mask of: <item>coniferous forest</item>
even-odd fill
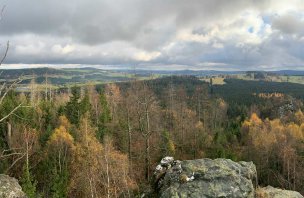
[[[148,80],[131,80],[127,82],[102,84],[98,85],[88,84],[61,89],[38,89],[34,78],[30,84],[30,91],[16,91],[14,83],[2,84],[0,106],[0,172],[17,178],[29,198],[42,197],[135,197],[149,190],[154,168],[162,157],[171,156],[181,160],[203,158],[227,158],[237,161],[253,161],[257,167],[259,186],[270,185],[286,189],[295,190],[304,193],[304,114],[303,95],[304,85],[289,83],[277,85],[271,82],[247,81],[228,79],[225,85],[214,85],[204,82],[193,76],[170,76]]]

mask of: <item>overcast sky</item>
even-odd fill
[[[68,66],[95,65],[103,67],[123,68],[154,69],[198,69],[233,70],[251,70],[304,69],[304,0],[299,0],[0,0],[0,5],[6,5],[0,25],[0,41],[3,53],[6,41],[10,40],[10,49],[4,67],[57,65],[62,66]]]

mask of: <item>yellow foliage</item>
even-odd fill
[[[198,129],[203,129],[204,125],[203,122],[200,121],[196,123],[195,127]]]
[[[73,147],[74,141],[73,137],[69,134],[64,126],[60,126],[60,127],[55,129],[54,133],[53,133],[48,141],[48,145],[55,145],[53,146],[56,150],[56,147],[61,146],[67,146],[71,148]]]
[[[90,195],[93,197],[108,197],[104,192],[109,192],[109,197],[113,197],[117,194],[124,194],[128,189],[132,189],[136,187],[135,182],[129,177],[129,163],[127,155],[125,155],[115,150],[111,140],[106,136],[104,140],[104,144],[100,143],[95,136],[95,129],[90,124],[86,118],[82,118],[80,125],[81,128],[79,138],[73,151],[71,166],[71,172],[73,172],[69,185],[69,197],[86,197],[86,195]],[[93,187],[94,192],[90,191]]]
[[[66,129],[70,128],[71,125],[69,121],[66,117],[67,116],[60,116],[59,119],[59,124],[60,126],[64,126]]]
[[[252,113],[250,120],[250,122],[256,125],[258,125],[262,124],[262,120],[260,119],[256,113]]]
[[[174,142],[170,139],[168,142],[167,148],[168,146],[169,153],[174,155],[175,153],[175,147]]]
[[[257,148],[266,149],[270,148],[276,143],[280,144],[284,144],[295,141],[302,140],[304,139],[304,123],[300,126],[294,123],[291,123],[285,126],[279,119],[271,120],[271,121],[267,119],[263,121],[254,113],[253,113],[250,119],[245,121],[242,126],[245,130],[249,137],[249,141]]]
[[[250,121],[246,120],[244,121],[242,126],[246,128],[250,127],[251,123]]]
[[[300,127],[294,123],[292,123],[287,126],[287,130],[290,135],[296,139],[303,139],[303,136],[301,130],[300,132]]]
[[[304,136],[304,122],[302,125],[301,123],[300,130],[301,131],[303,138]]]
[[[302,111],[300,110],[296,112],[295,115],[296,122],[301,125],[302,124],[304,123],[304,115]]]
[[[270,121],[271,131],[271,133],[275,134],[277,141],[280,142],[286,141],[286,134],[285,127],[284,127],[279,119],[275,119],[275,120]]]

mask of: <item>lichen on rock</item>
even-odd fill
[[[293,191],[288,190],[284,190],[272,187],[273,186],[269,186],[262,188],[258,188],[256,191],[256,197],[259,198],[304,198],[300,193]]]
[[[256,176],[257,174],[255,165],[251,162],[234,162],[229,159],[202,159],[181,161],[176,160],[172,157],[165,157],[156,168],[154,172],[154,184],[155,192],[157,197],[166,198],[220,198],[255,198],[304,198],[300,193],[293,191],[277,189],[270,186],[262,188],[253,185],[257,183]]]
[[[203,197],[245,197],[247,198],[254,197],[254,186],[252,182],[256,174],[256,170],[255,165],[251,162],[234,162],[228,159],[214,159],[216,160],[206,159],[191,160],[181,161],[175,160],[171,157],[166,157],[160,163],[154,173],[155,183],[154,183],[159,197],[167,198],[168,197]]]
[[[26,198],[26,196],[18,182],[18,180],[16,179],[3,174],[0,174],[0,198]]]

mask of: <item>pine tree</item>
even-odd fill
[[[23,191],[24,191],[29,198],[37,198],[36,189],[37,182],[35,181],[34,180],[29,170],[29,168],[27,164],[25,164],[23,170],[23,175],[21,179],[21,183]]]
[[[80,108],[80,91],[77,87],[73,87],[71,91],[72,92],[72,96],[70,97],[70,101],[67,103],[66,108],[66,115],[72,124],[78,125],[80,118],[80,113],[81,115]]]
[[[97,138],[101,141],[103,140],[105,133],[106,135],[109,131],[107,129],[106,124],[111,121],[111,116],[109,107],[104,93],[101,93],[100,96],[100,100],[101,112],[99,118],[98,127]]]
[[[83,98],[80,103],[80,114],[81,116],[88,112],[92,111],[91,110],[90,97],[89,99],[88,91],[85,91],[85,94]]]
[[[52,198],[63,198],[67,197],[68,179],[68,172],[66,168],[60,173],[60,171],[59,173],[55,167],[53,171],[54,178],[53,178],[51,186]]]

